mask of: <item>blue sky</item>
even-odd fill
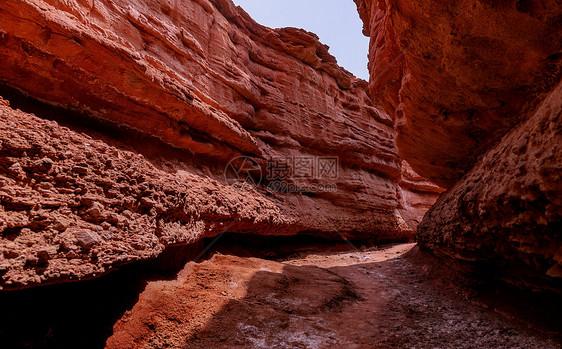
[[[260,24],[273,28],[286,27],[297,27],[316,33],[322,42],[330,47],[330,51],[337,59],[339,64],[357,76],[368,80],[367,57],[369,39],[362,35],[362,23],[360,19],[354,2],[350,0],[233,0],[235,4],[240,5]]]

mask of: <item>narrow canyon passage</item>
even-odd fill
[[[562,348],[562,16],[560,0],[445,1],[333,0],[347,4],[368,42],[368,81],[357,77],[342,66],[316,34],[300,28],[268,28],[230,0],[0,0],[0,349],[33,348],[81,349],[246,348]]]
[[[185,263],[184,257],[205,249],[203,245],[169,249],[156,263],[139,263],[94,280],[0,294],[0,340],[6,348],[168,348],[516,348],[559,348],[562,340],[558,318],[560,307],[552,298],[539,298],[528,293],[516,294],[510,290],[467,287],[466,281],[443,266],[436,266],[435,260],[412,243],[369,248],[292,239],[248,247],[234,244],[227,238],[202,261]]]
[[[107,348],[390,348],[396,347],[407,348],[559,348],[562,343],[559,332],[531,327],[501,307],[485,302],[484,298],[460,293],[452,285],[438,282],[427,269],[422,267],[428,257],[418,251],[416,244],[403,244],[380,248],[334,252],[309,252],[276,261],[218,254],[201,264],[189,263],[175,280],[150,282],[137,303],[114,327],[114,333],[107,343]]]

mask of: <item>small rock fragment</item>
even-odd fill
[[[39,263],[39,259],[36,254],[31,253],[26,256],[25,259],[26,264],[31,265],[36,265]]]
[[[40,250],[37,254],[38,261],[40,264],[47,263],[50,259],[51,258],[49,252],[46,250]]]
[[[88,215],[93,218],[96,219],[100,218],[101,215],[104,210],[104,206],[98,202],[94,202],[92,206],[87,212]]]
[[[73,172],[84,175],[87,174],[88,174],[89,170],[87,166],[80,165],[76,165],[72,168]]]
[[[82,248],[86,249],[90,249],[94,247],[100,243],[101,242],[101,238],[97,233],[90,230],[82,230],[75,233],[75,239],[76,237],[78,243]]]

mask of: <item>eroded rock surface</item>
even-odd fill
[[[94,277],[125,263],[153,258],[159,255],[166,246],[191,243],[203,237],[216,235],[227,228],[231,231],[259,231],[264,234],[294,234],[299,230],[297,221],[284,212],[270,199],[259,193],[251,186],[236,189],[196,171],[178,168],[171,170],[158,169],[140,154],[114,147],[88,136],[0,104],[0,288],[21,288],[40,284]]]
[[[562,54],[562,6],[556,0],[528,1],[515,0],[503,1],[484,1],[466,0],[450,2],[434,0],[420,2],[373,0],[355,0],[364,23],[364,34],[371,37],[370,52],[370,91],[384,106],[386,111],[396,119],[397,145],[401,156],[408,161],[418,173],[445,187],[449,187],[473,167],[478,157],[488,149],[532,110],[560,79]]]
[[[558,183],[562,172],[560,107],[562,96],[560,91],[562,39],[562,8],[558,1],[427,1],[416,3],[402,1],[356,0],[364,25],[364,34],[370,37],[370,91],[395,120],[396,141],[399,153],[418,173],[449,189],[428,212],[419,228],[418,240],[423,247],[448,260],[462,261],[461,267],[514,283],[524,288],[561,290],[561,190]]]
[[[425,190],[422,182],[408,185],[389,182],[393,195],[401,195],[403,202],[393,196],[394,211],[362,212],[353,207],[341,207],[354,198],[340,203],[321,198],[313,199],[297,193],[277,192],[248,184],[231,186],[222,177],[222,169],[200,165],[196,168],[176,159],[162,158],[149,160],[137,152],[126,149],[115,140],[112,146],[105,141],[11,108],[5,100],[0,102],[0,287],[9,289],[30,287],[36,285],[95,277],[123,264],[158,257],[166,246],[184,245],[225,232],[267,235],[290,235],[307,232],[339,238],[336,232],[348,237],[367,241],[409,239],[421,215],[419,201],[407,199],[419,190]]]
[[[438,199],[437,203],[428,212],[419,228],[418,240],[423,247],[430,249],[438,255],[478,264],[484,266],[481,270],[496,278],[504,279],[525,288],[548,289],[561,292],[562,286],[562,83],[541,103],[533,116],[515,128],[481,158],[470,172]]]
[[[259,25],[229,1],[211,1],[207,0],[169,3],[155,0],[99,2],[30,0],[26,1],[4,1],[0,8],[2,39],[0,80],[40,100],[89,113],[93,116],[130,127],[155,136],[174,146],[221,159],[229,159],[236,155],[254,156],[259,163],[278,153],[331,154],[337,152],[348,165],[396,177],[400,171],[400,161],[394,148],[391,118],[378,110],[365,91],[365,84],[340,67],[314,34],[292,28],[273,30]]]
[[[261,26],[229,1],[207,0],[176,2],[149,0],[130,2],[9,0],[0,2],[0,83],[70,114],[72,131],[2,105],[2,202],[2,286],[12,288],[97,275],[125,262],[156,257],[165,246],[192,242],[224,231],[271,235],[288,235],[302,232],[375,241],[412,239],[416,226],[441,189],[422,180],[404,167],[396,151],[392,119],[368,96],[366,83],[341,68],[314,34],[292,28],[274,30]],[[170,166],[153,143],[120,137],[121,143],[109,144],[106,139],[72,130],[91,121],[102,122],[101,134],[116,126],[147,138],[154,137],[187,155]],[[223,172],[230,160],[242,155],[261,170],[263,178],[258,188],[248,189],[227,186]],[[338,158],[336,175],[297,178],[295,159],[326,157]],[[271,164],[288,159],[290,190],[270,186],[278,179],[268,177]],[[43,118],[50,118],[40,107],[33,112]],[[116,147],[133,144],[126,153]],[[317,190],[318,184],[335,190]],[[138,157],[141,150],[153,155]],[[320,171],[316,162],[313,171]]]

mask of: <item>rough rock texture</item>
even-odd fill
[[[466,262],[461,267],[488,274],[526,288],[561,290],[562,228],[560,175],[562,171],[560,106],[562,102],[560,87],[562,59],[562,8],[559,1],[483,1],[467,0],[447,2],[433,0],[416,3],[404,1],[356,0],[364,25],[364,34],[370,36],[370,93],[382,103],[385,109],[395,120],[396,141],[399,153],[421,175],[449,189],[428,212],[418,230],[418,240],[423,247],[442,257]]]
[[[423,213],[441,191],[403,168],[395,147],[392,121],[367,94],[367,84],[341,68],[314,34],[292,28],[272,30],[258,25],[242,10],[225,0],[204,0],[177,2],[149,0],[103,2],[99,1],[9,0],[0,2],[0,84],[15,89],[70,116],[72,125],[86,125],[93,120],[103,125],[101,135],[116,127],[133,135],[112,146],[100,135],[91,138],[2,105],[2,141],[0,174],[3,178],[0,235],[2,287],[16,288],[59,280],[95,276],[122,262],[155,257],[167,245],[184,244],[225,231],[284,236],[301,232],[373,240],[411,239]],[[302,157],[333,156],[340,158],[337,176],[326,178],[288,178],[298,190],[271,190],[273,181],[264,180],[257,190],[226,186],[223,172],[229,160],[244,155],[267,176],[268,162]],[[186,155],[166,165],[166,155],[151,137],[156,138]],[[46,113],[39,106],[33,112],[44,119],[52,117]],[[115,147],[124,143],[132,152],[125,155]],[[333,191],[314,190],[318,184],[337,188]],[[134,153],[150,154],[145,160]]]
[[[562,293],[562,89],[561,82],[541,104],[534,115],[511,131],[478,161],[477,165],[461,180],[441,196],[425,217],[419,228],[418,241],[425,248],[431,249],[436,254],[474,263],[485,266],[481,270],[526,288],[549,289]]]
[[[352,220],[334,204],[328,205],[310,198],[314,207],[294,204],[307,199],[295,193],[272,192],[249,185],[231,186],[220,176],[210,174],[215,168],[202,166],[195,168],[182,161],[171,158],[149,160],[137,152],[126,150],[116,141],[95,138],[9,107],[7,102],[0,99],[0,289],[15,289],[50,283],[95,277],[123,264],[157,257],[167,246],[184,245],[225,232],[251,233],[265,235],[290,235],[302,232],[321,234],[340,233],[348,237],[366,240],[393,240],[411,237],[412,229],[404,220],[417,224],[428,196],[417,192],[424,189],[423,180],[402,188],[396,184],[405,206],[401,210],[405,218],[398,213],[382,218],[375,213],[354,211],[357,216]],[[360,226],[361,222],[371,222],[372,226]],[[400,201],[395,201],[397,208],[404,204]],[[350,207],[349,216],[354,212]]]
[[[202,1],[174,2],[152,0],[103,2],[95,1],[29,1],[3,1],[0,8],[2,38],[0,80],[38,99],[89,113],[94,116],[151,134],[172,145],[197,153],[227,159],[242,154],[255,157],[259,163],[278,154],[333,154],[336,149],[348,166],[358,167],[396,178],[400,172],[400,161],[395,152],[390,118],[376,109],[365,90],[365,82],[357,79],[337,65],[335,60],[313,34],[291,28],[273,30],[259,25],[229,1]]]
[[[284,214],[274,202],[249,186],[245,188],[233,188],[192,169],[183,169],[179,166],[168,170],[157,168],[141,155],[114,147],[86,135],[13,109],[0,102],[0,288],[20,288],[39,284],[97,276],[121,264],[157,257],[166,246],[191,243],[205,236],[212,236],[224,231],[253,231],[265,234],[293,234],[303,229],[287,210]]]
[[[371,37],[370,52],[370,91],[383,105],[385,109],[396,121],[397,144],[400,154],[421,175],[445,187],[451,186],[475,164],[477,157],[486,151],[529,112],[560,79],[562,56],[562,5],[556,0],[527,1],[523,0],[491,1],[464,0],[460,1],[431,0],[422,2],[377,0],[355,0],[364,23],[364,34]]]
[[[428,200],[428,193],[434,192],[436,193],[440,193],[444,190],[433,183],[424,178],[423,178],[413,171],[409,164],[405,160],[402,163],[402,174],[399,180],[400,188],[401,188],[399,197],[402,209],[401,214],[410,225],[418,226],[425,214],[435,202]]]

